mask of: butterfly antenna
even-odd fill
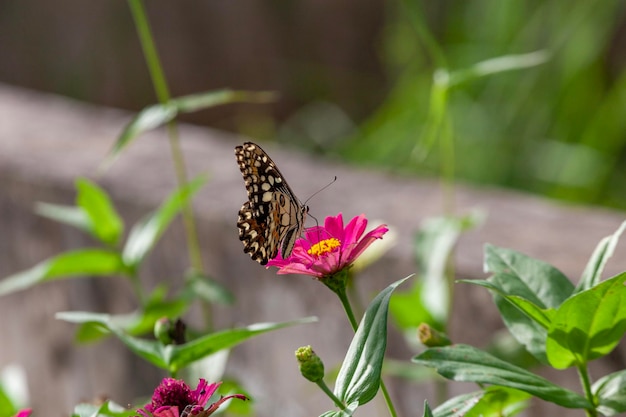
[[[337,181],[337,176],[334,176],[334,179],[327,184],[323,187],[307,198],[303,205],[306,205],[308,201],[309,201],[315,196],[326,189],[330,186],[335,182]]]

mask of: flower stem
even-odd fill
[[[588,400],[594,407],[591,409],[586,409],[585,412],[588,417],[597,417],[597,412],[595,407],[596,403],[594,397],[592,393],[589,375],[587,369],[585,365],[578,365],[577,369],[579,376],[585,395]]]
[[[342,410],[346,409],[345,405],[339,400],[329,388],[326,384],[323,379],[318,380],[320,381],[316,381],[316,383],[325,394],[333,401],[336,406]]]
[[[338,296],[342,304],[350,322],[355,333],[359,325],[356,320],[344,286],[343,288],[334,288],[330,287]],[[380,387],[388,409],[391,417],[397,417],[397,413],[393,404],[391,398],[384,382],[381,377],[380,383]]]
[[[158,101],[163,104],[168,102],[171,98],[167,82],[155,44],[142,0],[128,0],[130,8],[135,24]],[[202,260],[193,211],[190,204],[186,204],[182,210],[182,215],[186,234],[191,266],[198,271],[203,271]],[[176,122],[170,121],[167,126],[172,158],[178,185],[182,186],[188,183],[185,162],[180,146],[177,126]]]

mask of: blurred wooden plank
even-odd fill
[[[286,330],[257,339],[234,350],[228,371],[242,379],[256,398],[261,415],[306,416],[324,411],[326,403],[298,373],[292,352],[300,345],[312,344],[330,368],[342,359],[351,335],[340,306],[320,284],[306,278],[278,276],[251,261],[242,251],[235,227],[237,212],[246,197],[242,180],[233,155],[233,147],[246,139],[200,127],[181,125],[181,138],[191,177],[206,171],[211,180],[194,201],[207,270],[239,297],[235,307],[216,307],[215,318],[218,326],[287,320],[317,314],[320,323]],[[73,231],[33,215],[33,202],[42,201],[70,204],[73,198],[73,182],[78,175],[92,177],[129,117],[126,112],[83,104],[57,97],[0,85],[0,206],[3,235],[0,271],[3,276],[29,267],[55,253],[92,242]],[[0,334],[10,335],[10,342],[0,345],[0,364],[20,360],[29,372],[34,405],[55,404],[54,414],[66,413],[75,401],[106,392],[119,402],[130,401],[156,383],[154,373],[127,354],[115,340],[96,347],[75,347],[71,345],[72,326],[52,320],[55,311],[75,309],[123,312],[134,308],[127,284],[117,278],[52,283],[2,299],[0,303]],[[412,238],[424,219],[441,214],[443,194],[437,181],[409,178],[346,166],[261,142],[302,200],[307,198],[337,175],[337,182],[310,200],[311,213],[320,220],[341,211],[346,219],[363,212],[371,219],[383,220],[395,230],[398,244],[380,261],[358,277],[368,295],[417,270],[412,259]],[[460,277],[482,277],[482,247],[486,242],[518,250],[552,263],[576,281],[598,240],[614,231],[624,219],[624,213],[596,208],[570,206],[521,193],[460,185],[456,188],[456,204],[460,213],[479,208],[489,213],[484,226],[463,236],[457,251],[457,272]],[[95,179],[110,192],[128,223],[157,206],[175,186],[165,131],[157,130],[140,137],[101,178]],[[457,285],[452,330],[453,340],[483,345],[501,325],[487,293],[483,289]],[[183,234],[179,223],[169,231],[141,273],[149,285],[165,280],[175,287],[187,265]],[[393,383],[394,393],[407,409],[419,408],[430,389],[401,388],[399,383]],[[607,270],[607,275],[626,270],[626,243],[621,243]],[[390,355],[404,360],[412,355],[402,343],[390,344]],[[368,406],[363,415],[377,415],[377,405]],[[25,342],[26,336],[36,334],[38,343]],[[574,380],[571,375],[562,374],[560,383]],[[19,319],[8,314],[13,311],[25,312]],[[131,390],[119,385],[119,380],[128,381]],[[113,369],[110,361],[123,362]]]

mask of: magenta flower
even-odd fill
[[[336,217],[330,216],[325,219],[324,226],[317,226],[306,229],[304,233],[304,238],[297,241],[291,254],[287,259],[283,259],[281,254],[268,262],[267,266],[275,266],[279,268],[278,274],[305,274],[321,279],[327,278],[351,266],[356,259],[377,239],[381,239],[388,229],[385,225],[380,225],[363,236],[368,222],[363,214],[353,218],[344,229],[342,214],[340,212]]]
[[[16,417],[26,417],[30,416],[32,410],[30,409],[22,409],[24,410],[20,410],[15,416]]]
[[[231,398],[236,398],[244,400],[249,399],[243,395],[238,394],[222,397],[217,401],[205,409],[206,404],[222,382],[216,383],[208,384],[206,380],[200,379],[198,386],[194,391],[183,381],[172,378],[164,378],[159,386],[155,389],[151,402],[142,409],[137,410],[142,417],[181,417],[194,416],[203,417],[210,416],[225,401]]]

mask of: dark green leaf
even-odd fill
[[[543,309],[526,299],[518,296],[507,294],[504,289],[501,288],[492,282],[484,280],[459,280],[458,282],[473,284],[482,286],[491,290],[505,299],[532,320],[546,329],[550,326],[551,320],[555,312],[553,309]]]
[[[528,299],[542,308],[556,308],[572,294],[574,287],[566,276],[553,266],[515,251],[496,247],[491,245],[485,245],[485,272],[491,272],[496,276],[503,274],[506,278],[501,286],[508,294],[515,295]],[[507,287],[506,281],[510,281],[515,276],[515,281],[511,283],[511,288]]]
[[[607,375],[595,382],[592,388],[592,392],[599,402],[598,411],[605,416],[612,416],[621,413],[626,412],[626,369],[618,372]]]
[[[626,220],[620,226],[613,234],[604,238],[599,242],[586,266],[579,283],[575,290],[576,293],[586,290],[600,283],[601,275],[608,260],[612,255],[621,235],[626,227]]]
[[[551,365],[559,370],[575,365],[586,365],[588,361],[604,356],[613,350],[626,331],[626,288],[623,283],[626,279],[626,273],[622,273],[591,288],[577,294],[569,299],[557,310],[548,333],[547,346],[547,355]]]
[[[434,416],[431,409],[430,408],[427,401],[424,401],[424,404],[423,417],[434,417]]]
[[[573,284],[560,271],[548,264],[511,250],[499,248],[486,244],[485,251],[485,270],[494,274],[488,280],[506,294],[523,298],[529,301],[541,309],[546,310],[557,307],[573,293]],[[545,350],[547,334],[546,329],[499,295],[494,295],[494,300],[505,324],[513,336],[535,357],[542,363],[548,363]]]
[[[351,343],[338,375],[334,394],[345,404],[356,402],[362,405],[370,401],[377,393],[380,383],[381,372],[387,340],[387,316],[389,300],[394,289],[410,277],[406,277],[392,284],[379,293],[372,301],[366,311]]]
[[[96,249],[83,249],[62,254],[44,261],[30,269],[15,274],[0,281],[0,295],[5,295],[17,291],[23,290],[39,283],[60,279],[79,276],[90,276],[123,275],[128,272],[118,252]]]
[[[560,387],[539,376],[501,360],[485,352],[468,345],[454,345],[446,347],[429,349],[414,358],[414,362],[430,367],[434,367],[440,375],[452,380],[498,385],[520,390],[550,402],[569,408],[591,408],[591,404],[583,397],[576,393]]]
[[[155,211],[133,226],[123,251],[123,258],[126,264],[134,268],[136,268],[156,243],[176,215],[190,200],[193,196],[205,183],[206,179],[201,176],[193,180],[177,190]]]
[[[118,243],[123,231],[124,226],[122,221],[112,204],[109,197],[106,192],[94,183],[86,179],[82,178],[76,181],[77,195],[77,206],[83,209],[89,220],[89,229],[92,235],[107,245],[114,246]]]

